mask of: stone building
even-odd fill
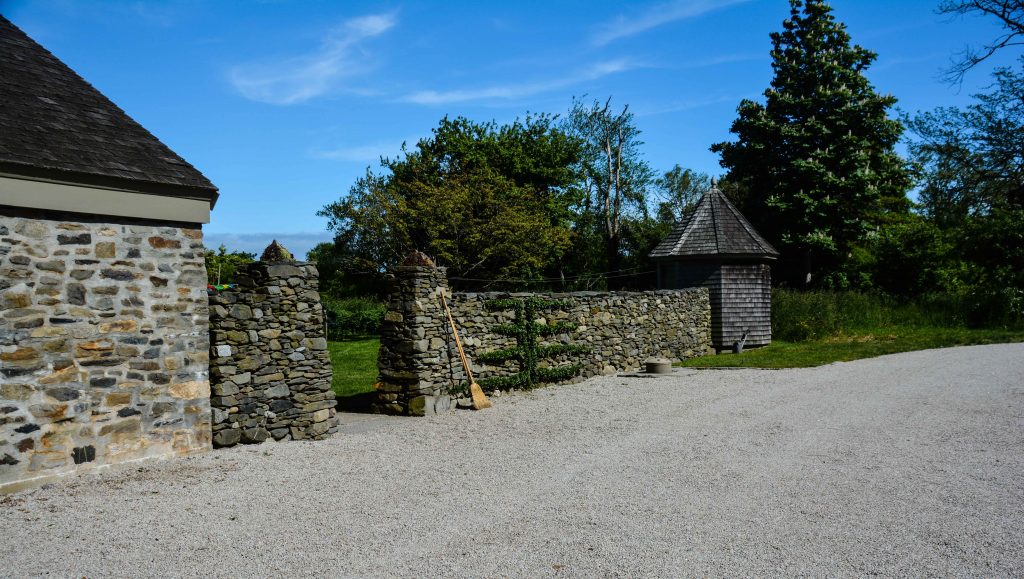
[[[0,16],[0,370],[0,491],[8,491],[90,466],[201,451],[211,446],[208,312],[201,226],[207,222],[218,191],[210,181],[44,48]]]
[[[763,238],[729,201],[713,181],[711,188],[649,255],[658,263],[658,288],[665,289],[708,287],[711,304],[711,343],[719,351],[742,345],[755,347],[771,343],[771,280],[769,263],[778,257],[778,251]]]

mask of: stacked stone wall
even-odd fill
[[[515,346],[515,339],[494,333],[495,326],[514,323],[514,311],[488,311],[484,304],[487,300],[538,296],[566,302],[567,306],[542,312],[541,324],[567,322],[576,325],[575,331],[543,339],[549,343],[570,343],[588,347],[587,354],[567,354],[541,361],[541,366],[583,365],[575,380],[640,369],[649,357],[661,357],[677,361],[708,353],[710,346],[710,303],[707,289],[694,289],[635,292],[512,293],[456,293],[447,298],[475,379],[512,375],[519,370],[517,361],[494,366],[477,362],[478,354]],[[417,266],[396,268],[390,283],[388,309],[385,315],[379,359],[379,410],[390,413],[420,415],[444,412],[453,407],[451,393],[466,380],[439,296],[448,289],[444,268]]]
[[[210,425],[206,277],[200,228],[169,224],[0,208],[0,491],[9,491],[87,467],[201,451],[210,448]]]
[[[210,310],[213,441],[215,446],[229,446],[239,443],[258,443],[268,439],[321,439],[337,430],[336,399],[331,387],[331,364],[325,335],[324,316],[318,292],[318,272],[313,264],[288,262],[274,263],[256,262],[239,271],[236,289],[218,292],[210,297]]]
[[[420,415],[446,412],[452,408],[452,397],[448,394],[452,384],[448,379],[450,363],[459,364],[454,346],[445,330],[447,321],[440,298],[442,292],[447,292],[447,280],[444,267],[424,266],[401,266],[396,268],[389,280],[387,310],[383,318],[378,363],[380,373],[378,411],[390,413]],[[459,368],[459,375],[464,380],[464,372]]]

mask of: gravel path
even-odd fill
[[[1024,574],[1024,344],[923,351],[804,370],[681,371],[664,378],[610,377],[498,398],[490,411],[422,419],[346,416],[345,432],[327,441],[282,443],[217,451],[198,457],[112,469],[1,499],[0,511],[0,575],[117,576],[493,576],[866,575],[1019,576]]]

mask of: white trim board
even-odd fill
[[[167,196],[112,189],[107,189],[70,184],[35,180],[0,175],[0,204],[26,208],[125,217],[203,224],[210,222],[210,202],[206,200]]]

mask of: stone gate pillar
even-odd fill
[[[258,443],[268,439],[322,439],[337,430],[335,394],[331,388],[332,372],[324,325],[324,315],[318,291],[319,274],[314,264],[289,261],[270,252],[276,242],[264,254],[264,260],[248,264],[239,271],[237,287],[216,293],[209,298],[210,310],[213,441],[216,447],[231,446],[238,443]]]
[[[440,293],[449,291],[445,268],[435,266],[431,260],[421,253],[416,252],[407,257],[403,265],[394,269],[389,284],[387,308],[381,330],[381,345],[378,360],[379,374],[377,411],[385,413],[418,416],[446,413],[454,408],[453,399],[449,392],[452,385],[452,376],[441,370],[449,366],[447,319],[440,300]]]

